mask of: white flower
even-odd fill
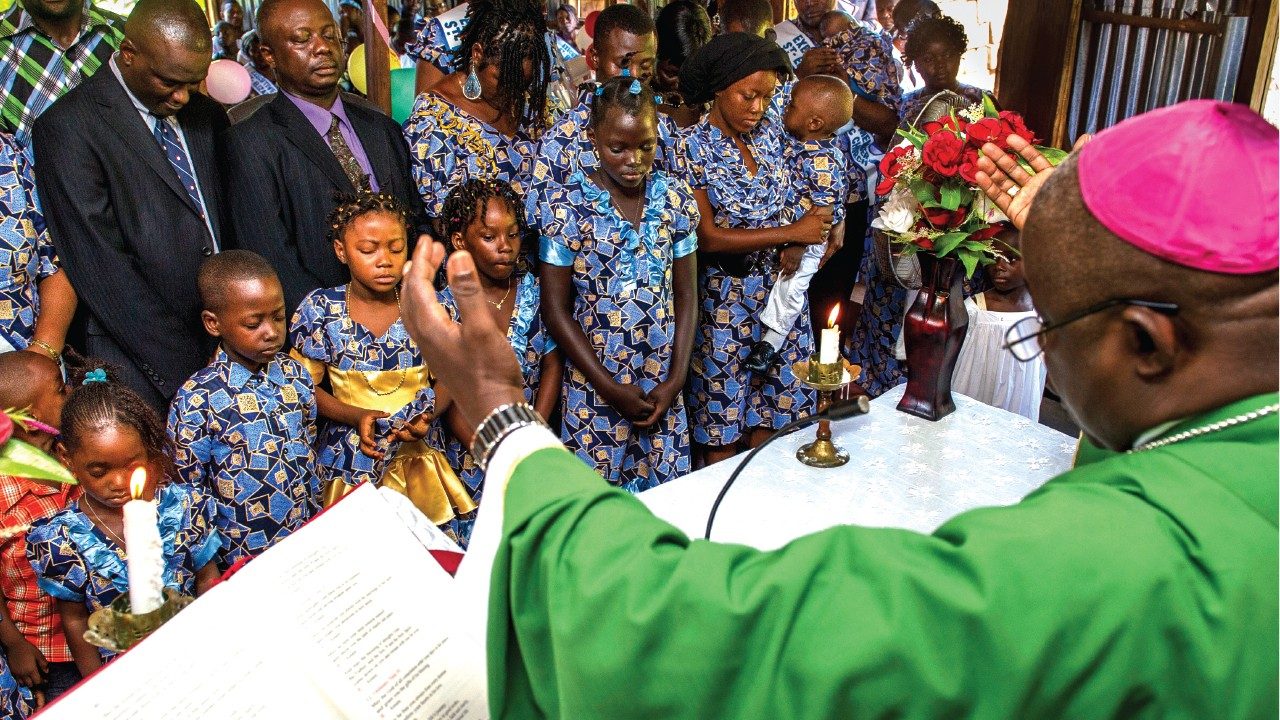
[[[872,227],[892,234],[899,235],[908,231],[914,226],[919,218],[919,204],[910,191],[899,186],[895,187],[881,207],[876,218],[871,223]]]
[[[985,223],[994,224],[1002,222],[1006,222],[1010,219],[980,190],[975,193],[975,199],[972,208],[972,212],[982,218]]]

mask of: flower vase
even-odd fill
[[[951,393],[951,382],[960,349],[967,331],[968,315],[963,303],[962,266],[955,257],[940,258],[924,252],[917,254],[921,264],[922,286],[905,317],[903,329],[907,360],[908,382],[897,410],[935,422],[955,410]]]

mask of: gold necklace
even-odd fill
[[[403,386],[407,377],[408,369],[402,369],[400,373],[399,381],[395,387],[389,391],[383,392],[376,389],[365,373],[366,371],[356,371],[358,375],[362,378],[369,390],[377,396],[384,397],[393,395],[399,391]],[[398,284],[394,289],[398,315],[402,312]],[[347,311],[348,317],[350,320],[350,305],[349,301],[350,287],[350,283],[347,287],[347,296],[348,294]]]
[[[96,526],[100,528],[108,537],[118,544],[121,549],[125,549],[125,541],[112,531],[98,515],[94,510],[91,503],[86,501],[83,505],[92,516],[95,522]]]
[[[501,309],[502,305],[506,301],[510,294],[512,287],[514,284],[514,279],[509,278],[508,282],[508,286],[501,299],[496,303],[490,300],[486,296],[485,301],[495,307],[495,309]]]

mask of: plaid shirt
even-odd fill
[[[22,146],[29,146],[31,128],[36,118],[64,93],[92,75],[104,65],[123,39],[123,17],[97,9],[87,0],[81,28],[76,40],[66,49],[58,47],[51,38],[38,29],[18,1],[0,20],[0,98],[4,99],[0,111],[0,129],[13,134]]]
[[[26,555],[26,532],[0,543],[0,590],[3,594],[9,616],[26,639],[38,647],[49,662],[68,662],[72,661],[53,598],[38,588],[36,575]],[[28,525],[36,520],[51,517],[66,507],[75,492],[74,486],[53,487],[22,478],[0,475],[0,528]]]

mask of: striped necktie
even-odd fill
[[[170,163],[175,170],[186,191],[198,210],[201,218],[205,218],[205,207],[196,185],[195,174],[185,149],[172,126],[164,118],[156,117],[153,132],[155,138],[165,153]]]
[[[340,128],[340,120],[334,113],[331,117],[331,124],[326,137],[327,142],[346,175],[356,190],[370,191],[371,187],[368,176],[364,172],[341,133]]]

